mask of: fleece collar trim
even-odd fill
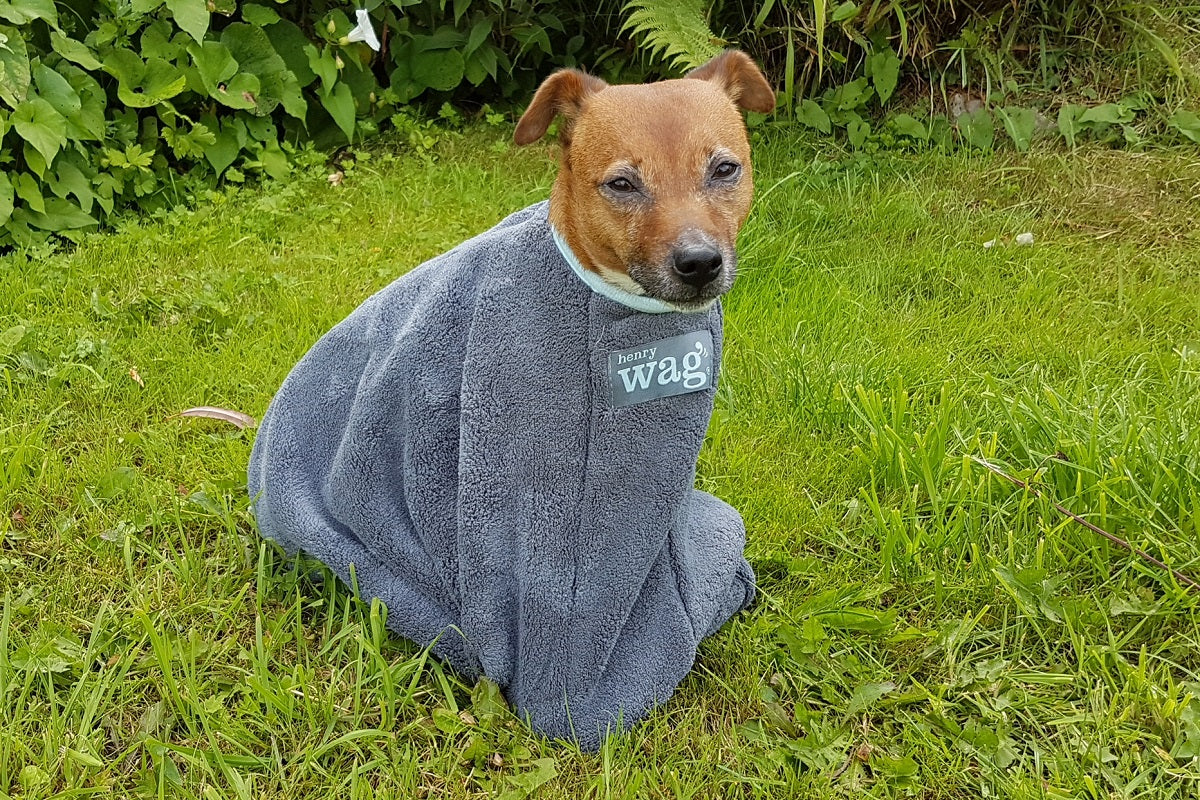
[[[665,313],[683,313],[684,310],[664,301],[643,295],[637,295],[622,289],[610,283],[597,273],[584,267],[569,246],[564,238],[555,228],[551,227],[553,238],[560,253],[579,279],[593,291],[623,306],[646,313],[658,314]],[[710,307],[712,303],[693,310],[703,311]]]

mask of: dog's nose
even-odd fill
[[[698,288],[702,287],[716,279],[722,270],[722,257],[720,251],[710,245],[702,245],[677,248],[673,255],[673,269],[683,282]]]

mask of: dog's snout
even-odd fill
[[[682,281],[694,287],[702,287],[710,283],[720,275],[723,264],[721,252],[711,245],[704,245],[682,247],[675,250],[673,254],[673,269]]]

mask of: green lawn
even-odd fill
[[[0,575],[0,795],[272,798],[509,796],[546,798],[875,797],[1197,797],[1200,775],[1200,593],[1055,512],[1049,496],[1184,573],[1200,578],[1200,172],[1194,153],[1061,152],[983,157],[920,155],[838,160],[784,134],[757,143],[759,201],[742,238],[742,273],[726,304],[726,358],[699,483],[742,511],[762,592],[756,605],[704,644],[696,667],[671,702],[595,756],[531,737],[494,702],[383,630],[383,615],[328,584],[322,590],[257,537],[242,486],[253,434],[215,421],[171,418],[188,406],[217,405],[260,415],[290,367],[322,333],[393,277],[549,193],[551,149],[511,150],[496,131],[473,131],[442,144],[435,160],[376,154],[347,168],[344,186],[332,188],[320,175],[229,197],[88,241],[71,255],[0,261]],[[975,459],[986,459],[1040,486],[1041,500],[989,474]]]

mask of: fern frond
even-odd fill
[[[709,27],[706,17],[706,4],[701,0],[630,0],[623,9],[628,16],[622,28],[641,38],[643,47],[653,56],[661,56],[673,69],[688,70],[701,65],[719,53],[728,43],[716,36]]]

